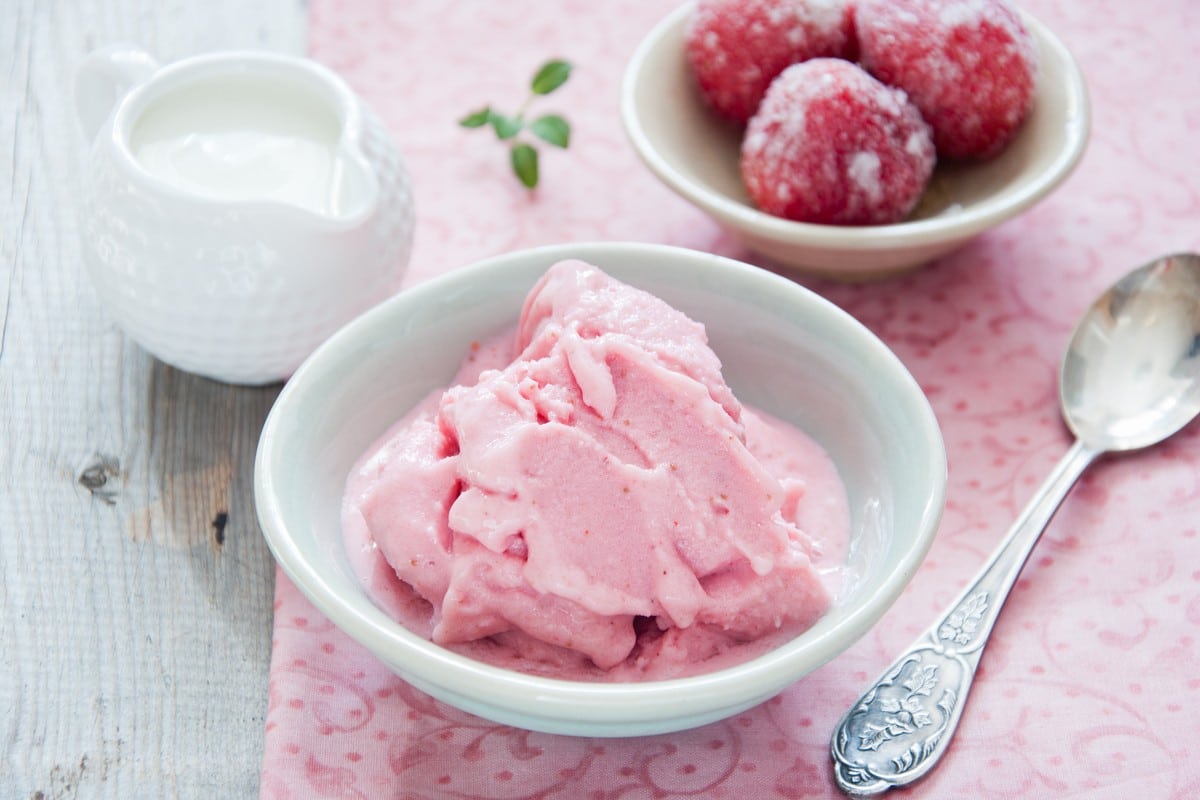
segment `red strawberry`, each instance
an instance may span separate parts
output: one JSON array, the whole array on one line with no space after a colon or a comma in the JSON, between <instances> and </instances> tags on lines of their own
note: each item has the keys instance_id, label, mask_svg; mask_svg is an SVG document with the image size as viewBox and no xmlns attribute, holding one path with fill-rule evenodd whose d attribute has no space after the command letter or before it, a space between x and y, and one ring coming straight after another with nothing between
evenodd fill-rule
<instances>
[{"instance_id":1,"label":"red strawberry","mask_svg":"<svg viewBox=\"0 0 1200 800\"><path fill-rule=\"evenodd\" d=\"M775 80L747 129L742 149L741 172L751 200L765 212L799 221L830 224L886 224L901 220L912 211L927 185L936 159L929 128L902 91L884 85L853 63L835 59L815 59L790 67Z\"/></svg>"},{"instance_id":2,"label":"red strawberry","mask_svg":"<svg viewBox=\"0 0 1200 800\"><path fill-rule=\"evenodd\" d=\"M996 155L1009 143L1033 106L1037 67L1035 44L1014 9L1003 0L858 0L854 13L862 65L881 81L904 89L933 129L938 155L950 158L986 158Z\"/></svg>"},{"instance_id":3,"label":"red strawberry","mask_svg":"<svg viewBox=\"0 0 1200 800\"><path fill-rule=\"evenodd\" d=\"M700 0L686 28L686 54L703 96L719 114L743 124L753 115L772 80L791 64L814 57L854 57L853 14L850 0Z\"/></svg>"}]
</instances>

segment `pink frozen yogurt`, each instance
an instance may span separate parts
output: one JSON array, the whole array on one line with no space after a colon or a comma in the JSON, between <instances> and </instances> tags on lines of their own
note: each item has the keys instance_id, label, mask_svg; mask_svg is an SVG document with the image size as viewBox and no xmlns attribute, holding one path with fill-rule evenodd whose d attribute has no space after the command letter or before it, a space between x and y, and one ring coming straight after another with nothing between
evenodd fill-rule
<instances>
[{"instance_id":1,"label":"pink frozen yogurt","mask_svg":"<svg viewBox=\"0 0 1200 800\"><path fill-rule=\"evenodd\" d=\"M529 293L515 331L472 349L452 388L435 392L390 430L361 460L349 478L342 512L348 551L375 598L405 625L441 644L480 659L537 674L596 680L654 679L694 674L746 658L811 626L830 606L830 593L817 567L823 553L804 528L814 526L826 553L840 553L848 528L844 489L824 452L798 430L742 406L722 379L721 366L700 325L653 296L617 281L591 265L572 260L554 265Z\"/></svg>"}]
</instances>

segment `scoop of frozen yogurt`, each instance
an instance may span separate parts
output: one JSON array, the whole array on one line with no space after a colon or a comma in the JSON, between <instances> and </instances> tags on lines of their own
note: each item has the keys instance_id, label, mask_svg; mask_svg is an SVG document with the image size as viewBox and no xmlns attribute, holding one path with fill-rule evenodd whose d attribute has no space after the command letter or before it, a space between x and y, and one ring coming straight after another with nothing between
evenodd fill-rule
<instances>
[{"instance_id":1,"label":"scoop of frozen yogurt","mask_svg":"<svg viewBox=\"0 0 1200 800\"><path fill-rule=\"evenodd\" d=\"M511 341L511 359L497 368L464 367L459 384L429 397L366 456L349 480L344 510L347 529L364 529L400 579L430 604L432 640L448 645L489 638L544 655L546 647L578 653L603 670L637 658L705 659L731 646L783 630L802 631L826 611L831 598L812 564L813 542L796 524L796 505L805 501L803 475L776 478L750 450L745 431L750 417L722 379L720 362L707 343L704 328L664 302L579 261L554 265L529 293Z\"/></svg>"}]
</instances>

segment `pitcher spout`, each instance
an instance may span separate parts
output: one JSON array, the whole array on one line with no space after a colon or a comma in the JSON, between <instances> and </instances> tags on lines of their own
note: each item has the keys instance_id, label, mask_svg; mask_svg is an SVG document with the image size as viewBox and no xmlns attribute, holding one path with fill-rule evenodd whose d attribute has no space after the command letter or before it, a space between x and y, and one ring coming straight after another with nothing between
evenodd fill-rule
<instances>
[{"instance_id":1,"label":"pitcher spout","mask_svg":"<svg viewBox=\"0 0 1200 800\"><path fill-rule=\"evenodd\" d=\"M325 215L334 220L347 220L371 215L378 202L379 185L374 170L357 146L343 142L332 153L329 188L329 199Z\"/></svg>"}]
</instances>

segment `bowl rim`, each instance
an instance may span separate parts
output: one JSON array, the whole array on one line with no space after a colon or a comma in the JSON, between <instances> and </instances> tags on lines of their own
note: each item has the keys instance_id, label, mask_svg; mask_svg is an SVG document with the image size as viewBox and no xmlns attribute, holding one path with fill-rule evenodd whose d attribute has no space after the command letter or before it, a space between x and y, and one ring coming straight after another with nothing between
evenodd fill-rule
<instances>
[{"instance_id":1,"label":"bowl rim","mask_svg":"<svg viewBox=\"0 0 1200 800\"><path fill-rule=\"evenodd\" d=\"M932 543L944 510L947 481L946 453L940 429L927 397L899 358L858 320L825 298L787 278L729 258L675 246L626 242L588 242L540 246L493 256L453 270L398 293L346 324L308 357L282 389L263 426L254 466L254 496L261 531L278 565L322 614L417 687L438 695L423 683L429 682L450 695L472 697L480 685L488 685L488 711L459 704L471 712L530 729L590 735L625 735L585 730L591 725L627 725L634 731L667 732L692 725L654 725L666 715L679 718L682 708L691 714L759 703L845 650L873 626L908 585ZM907 387L902 399L929 445L924 465L931 477L913 544L881 580L879 587L823 634L802 644L809 655L798 672L794 651L800 648L799 638L746 662L697 676L638 682L590 682L535 676L480 662L448 650L404 628L364 596L368 608L338 595L289 531L276 483L276 474L287 461L287 438L281 430L305 398L320 394L321 381L358 343L388 328L389 321L431 298L467 285L486 273L528 269L530 260L544 261L547 268L560 259L579 258L586 261L593 256L681 259L711 269L739 272L738 279L755 281L774 292L792 293L802 307L845 325L874 358L889 365L894 378Z\"/></svg>"},{"instance_id":2,"label":"bowl rim","mask_svg":"<svg viewBox=\"0 0 1200 800\"><path fill-rule=\"evenodd\" d=\"M1050 168L996 197L990 197L953 214L883 225L845 226L799 222L771 215L686 178L669 164L643 126L635 100L636 90L650 56L663 46L666 36L685 24L696 6L694 0L679 6L659 21L641 40L626 67L621 86L620 115L627 135L644 164L676 193L729 226L770 240L845 250L870 251L969 238L1029 208L1073 172L1085 152L1091 124L1090 102L1082 70L1065 45L1051 30L1023 9L1016 9L1038 46L1049 50L1065 66L1061 80L1068 96L1068 104L1077 106L1079 113L1067 130Z\"/></svg>"}]
</instances>

